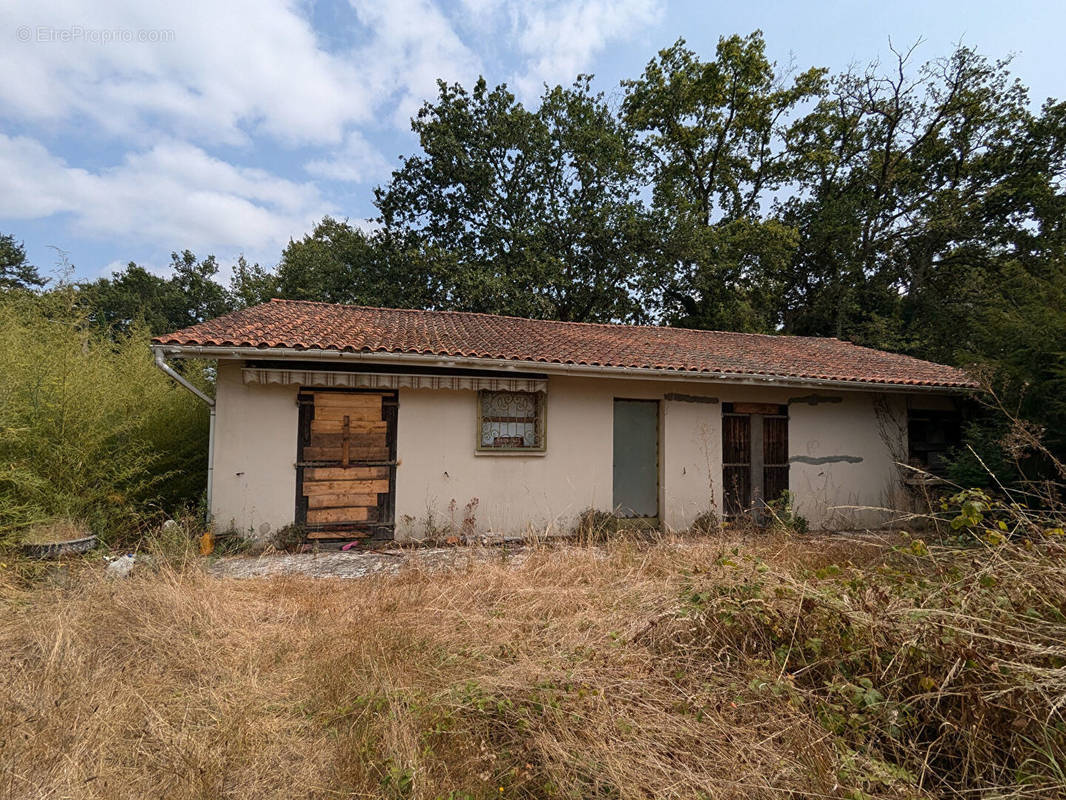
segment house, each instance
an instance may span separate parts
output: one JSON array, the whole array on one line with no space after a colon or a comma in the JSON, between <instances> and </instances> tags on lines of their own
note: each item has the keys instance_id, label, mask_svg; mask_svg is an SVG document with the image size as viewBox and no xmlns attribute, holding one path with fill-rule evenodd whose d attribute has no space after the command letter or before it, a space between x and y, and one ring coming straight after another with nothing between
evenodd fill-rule
<instances>
[{"instance_id":1,"label":"house","mask_svg":"<svg viewBox=\"0 0 1066 800\"><path fill-rule=\"evenodd\" d=\"M734 515L790 492L795 510L817 528L872 526L887 519L877 508L900 508L907 502L902 463L927 464L949 444L959 397L975 385L965 373L953 368L831 339L533 320L473 313L385 309L275 299L153 340L157 363L178 379L167 358L218 360L210 445L209 508L216 526L264 535L295 522L306 526L311 538L422 538L460 529L497 534L569 530L583 509L611 510L681 530L706 511Z\"/></svg>"}]
</instances>

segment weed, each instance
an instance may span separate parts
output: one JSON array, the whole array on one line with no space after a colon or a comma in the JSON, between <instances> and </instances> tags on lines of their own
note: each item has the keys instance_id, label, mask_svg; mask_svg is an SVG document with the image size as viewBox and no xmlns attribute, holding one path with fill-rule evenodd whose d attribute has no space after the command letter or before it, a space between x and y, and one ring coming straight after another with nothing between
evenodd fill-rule
<instances>
[{"instance_id":1,"label":"weed","mask_svg":"<svg viewBox=\"0 0 1066 800\"><path fill-rule=\"evenodd\" d=\"M803 534L808 533L809 527L808 519L795 513L795 496L790 490L784 490L778 498L767 502L766 508L771 520L771 525L792 533Z\"/></svg>"},{"instance_id":2,"label":"weed","mask_svg":"<svg viewBox=\"0 0 1066 800\"><path fill-rule=\"evenodd\" d=\"M84 559L67 582L17 580L9 566L0 576L0 794L85 797L264 798L336 796L408 798L677 797L1021 798L1063 796L1066 758L1066 548L1054 537L989 544L973 536L967 546L823 537L803 539L765 531L749 536L634 540L622 546L537 548L519 562L484 561L474 569L405 572L352 582L294 577L223 581L171 558L116 585Z\"/></svg>"},{"instance_id":3,"label":"weed","mask_svg":"<svg viewBox=\"0 0 1066 800\"><path fill-rule=\"evenodd\" d=\"M721 521L716 513L712 510L708 510L698 515L693 521L690 526L690 531L695 534L704 535L718 534L721 530Z\"/></svg>"},{"instance_id":4,"label":"weed","mask_svg":"<svg viewBox=\"0 0 1066 800\"><path fill-rule=\"evenodd\" d=\"M621 526L620 518L612 512L588 508L578 516L573 533L579 543L588 544L606 541L618 534Z\"/></svg>"},{"instance_id":5,"label":"weed","mask_svg":"<svg viewBox=\"0 0 1066 800\"><path fill-rule=\"evenodd\" d=\"M284 552L295 552L301 548L307 541L307 530L305 526L297 524L290 524L277 529L272 536L270 542L275 549Z\"/></svg>"}]
</instances>

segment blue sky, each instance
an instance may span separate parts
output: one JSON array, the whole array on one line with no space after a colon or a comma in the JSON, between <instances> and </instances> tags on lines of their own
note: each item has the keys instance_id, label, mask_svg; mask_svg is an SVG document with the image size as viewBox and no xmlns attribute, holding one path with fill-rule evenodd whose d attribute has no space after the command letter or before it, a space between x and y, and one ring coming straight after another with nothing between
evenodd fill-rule
<instances>
[{"instance_id":1,"label":"blue sky","mask_svg":"<svg viewBox=\"0 0 1066 800\"><path fill-rule=\"evenodd\" d=\"M215 254L226 268L240 255L272 267L289 238L302 236L326 213L358 221L373 216L372 188L385 179L400 154L416 150L408 119L424 99L433 97L437 77L468 84L481 73L492 83L507 82L521 99L534 101L543 83L568 83L578 72L594 72L598 88L616 95L619 79L637 76L656 51L683 35L694 49L710 58L719 36L762 29L775 60L838 70L889 56L889 40L900 46L924 39L915 56L921 61L947 54L959 40L996 59L1014 54L1013 72L1029 86L1036 107L1048 96L1064 96L1061 33L1066 29L1066 2L823 2L696 2L677 0L328 0L323 2L274 0L188 0L158 4L141 0L0 0L0 231L24 240L31 258L44 272L53 269L56 247L68 252L80 278L95 277L131 260L162 271L175 248Z\"/></svg>"}]
</instances>

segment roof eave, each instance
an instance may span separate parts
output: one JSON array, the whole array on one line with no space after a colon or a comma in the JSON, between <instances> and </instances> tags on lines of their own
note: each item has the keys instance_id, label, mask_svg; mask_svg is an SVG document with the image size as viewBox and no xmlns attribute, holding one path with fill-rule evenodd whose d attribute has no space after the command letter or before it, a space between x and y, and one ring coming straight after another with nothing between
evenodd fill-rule
<instances>
[{"instance_id":1,"label":"roof eave","mask_svg":"<svg viewBox=\"0 0 1066 800\"><path fill-rule=\"evenodd\" d=\"M738 385L822 388L857 391L958 394L974 391L977 386L938 384L910 384L800 377L784 375L762 375L745 373L684 371L672 369L610 366L413 353L350 351L269 347L265 348L241 346L172 344L153 342L152 348L173 356L218 359L232 358L259 359L297 358L301 360L322 362L351 361L367 363L396 364L416 363L440 367L494 369L505 371L534 371L552 375L588 376L712 383L728 383Z\"/></svg>"}]
</instances>

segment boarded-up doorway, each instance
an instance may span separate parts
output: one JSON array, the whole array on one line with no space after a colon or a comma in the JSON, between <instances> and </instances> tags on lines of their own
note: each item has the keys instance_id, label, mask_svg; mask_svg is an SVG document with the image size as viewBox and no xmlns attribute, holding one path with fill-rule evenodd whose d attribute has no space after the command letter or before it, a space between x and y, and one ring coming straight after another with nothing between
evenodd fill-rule
<instances>
[{"instance_id":1,"label":"boarded-up doorway","mask_svg":"<svg viewBox=\"0 0 1066 800\"><path fill-rule=\"evenodd\" d=\"M306 526L310 539L347 539L360 538L389 539L393 538L396 458L395 433L397 402L396 392L304 391L299 394L300 431L297 467L297 522Z\"/></svg>"},{"instance_id":2,"label":"boarded-up doorway","mask_svg":"<svg viewBox=\"0 0 1066 800\"><path fill-rule=\"evenodd\" d=\"M777 500L789 487L788 422L787 405L739 402L722 404L724 514L733 517L753 511L757 518L767 502Z\"/></svg>"},{"instance_id":3,"label":"boarded-up doorway","mask_svg":"<svg viewBox=\"0 0 1066 800\"><path fill-rule=\"evenodd\" d=\"M659 514L658 497L659 454L658 449L659 401L615 399L613 429L613 503L616 514L629 518L657 518Z\"/></svg>"}]
</instances>

